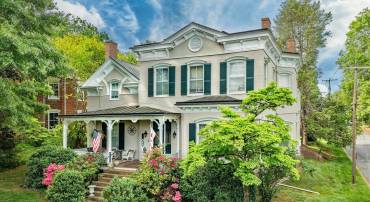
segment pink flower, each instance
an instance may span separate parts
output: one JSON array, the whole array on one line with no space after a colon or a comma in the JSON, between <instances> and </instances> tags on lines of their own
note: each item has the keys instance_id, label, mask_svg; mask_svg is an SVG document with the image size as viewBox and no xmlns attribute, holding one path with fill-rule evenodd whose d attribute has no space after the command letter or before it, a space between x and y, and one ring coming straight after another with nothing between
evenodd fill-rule
<instances>
[{"instance_id":1,"label":"pink flower","mask_svg":"<svg viewBox=\"0 0 370 202\"><path fill-rule=\"evenodd\" d=\"M175 194L176 195L172 197L172 200L175 202L181 202L181 195L180 191L176 191Z\"/></svg>"},{"instance_id":2,"label":"pink flower","mask_svg":"<svg viewBox=\"0 0 370 202\"><path fill-rule=\"evenodd\" d=\"M172 185L171 183L171 188L177 190L179 186L177 183L173 183Z\"/></svg>"},{"instance_id":3,"label":"pink flower","mask_svg":"<svg viewBox=\"0 0 370 202\"><path fill-rule=\"evenodd\" d=\"M56 170L57 171L64 170L65 166L63 165L59 165L52 163L54 164L50 164L44 171L44 179L42 180L42 184L47 185L45 186L50 186L52 183L53 176Z\"/></svg>"}]
</instances>

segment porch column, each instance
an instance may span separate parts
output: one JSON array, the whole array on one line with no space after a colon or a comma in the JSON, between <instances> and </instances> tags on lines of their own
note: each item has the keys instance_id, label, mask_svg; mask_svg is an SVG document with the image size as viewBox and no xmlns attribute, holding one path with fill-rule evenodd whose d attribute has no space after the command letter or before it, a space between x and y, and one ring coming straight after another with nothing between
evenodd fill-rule
<instances>
[{"instance_id":1,"label":"porch column","mask_svg":"<svg viewBox=\"0 0 370 202\"><path fill-rule=\"evenodd\" d=\"M107 152L108 156L107 163L110 164L112 163L112 132L113 126L115 122L116 121L110 120L109 120L106 122L107 126Z\"/></svg>"},{"instance_id":2,"label":"porch column","mask_svg":"<svg viewBox=\"0 0 370 202\"><path fill-rule=\"evenodd\" d=\"M63 123L63 148L67 148L67 144L68 128L68 123L69 125L68 121L64 120Z\"/></svg>"},{"instance_id":3,"label":"porch column","mask_svg":"<svg viewBox=\"0 0 370 202\"><path fill-rule=\"evenodd\" d=\"M165 152L163 142L163 128L164 120L162 119L163 120L159 120L159 128L158 126L160 135L159 139L160 137L160 142L159 140L160 144L159 144L162 148L162 153L164 154Z\"/></svg>"},{"instance_id":4,"label":"porch column","mask_svg":"<svg viewBox=\"0 0 370 202\"><path fill-rule=\"evenodd\" d=\"M176 121L176 132L177 136L176 134L177 142L177 146L176 144L177 148L177 154L179 159L180 157L180 126L178 118Z\"/></svg>"}]
</instances>

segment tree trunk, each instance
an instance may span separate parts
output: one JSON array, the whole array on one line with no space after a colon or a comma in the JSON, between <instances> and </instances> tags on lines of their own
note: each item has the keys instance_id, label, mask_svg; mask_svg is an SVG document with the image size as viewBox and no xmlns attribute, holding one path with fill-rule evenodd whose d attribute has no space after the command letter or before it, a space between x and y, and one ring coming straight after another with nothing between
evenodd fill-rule
<instances>
[{"instance_id":1,"label":"tree trunk","mask_svg":"<svg viewBox=\"0 0 370 202\"><path fill-rule=\"evenodd\" d=\"M244 194L243 202L249 202L249 188L250 187L243 185L243 196Z\"/></svg>"}]
</instances>

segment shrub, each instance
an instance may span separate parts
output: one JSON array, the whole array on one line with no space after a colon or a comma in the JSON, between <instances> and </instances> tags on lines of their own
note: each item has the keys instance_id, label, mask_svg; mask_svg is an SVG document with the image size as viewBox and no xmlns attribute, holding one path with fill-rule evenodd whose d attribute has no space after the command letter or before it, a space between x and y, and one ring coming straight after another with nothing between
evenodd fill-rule
<instances>
[{"instance_id":1,"label":"shrub","mask_svg":"<svg viewBox=\"0 0 370 202\"><path fill-rule=\"evenodd\" d=\"M98 173L99 173L100 168L99 161L99 155L93 154L85 154L80 156L79 156L67 164L67 168L81 172L82 176L83 176L86 187L96 178Z\"/></svg>"},{"instance_id":2,"label":"shrub","mask_svg":"<svg viewBox=\"0 0 370 202\"><path fill-rule=\"evenodd\" d=\"M27 163L27 170L26 174L25 185L30 188L43 188L44 186L42 183L44 169L52 163L59 164L65 164L71 161L77 155L70 149L65 149L61 147L55 146L45 146L36 151L29 159Z\"/></svg>"},{"instance_id":3,"label":"shrub","mask_svg":"<svg viewBox=\"0 0 370 202\"><path fill-rule=\"evenodd\" d=\"M183 196L186 200L193 201L243 201L243 196L242 183L238 178L233 175L234 171L233 166L226 164L221 164L209 161L203 166L194 171L193 175L184 176L181 180L180 189Z\"/></svg>"},{"instance_id":4,"label":"shrub","mask_svg":"<svg viewBox=\"0 0 370 202\"><path fill-rule=\"evenodd\" d=\"M66 170L58 172L56 174L54 178L53 184L48 188L47 193L47 197L49 202L83 202L85 197L85 193L86 189L85 189L83 177L80 172L72 170L67 170L66 168Z\"/></svg>"},{"instance_id":5,"label":"shrub","mask_svg":"<svg viewBox=\"0 0 370 202\"><path fill-rule=\"evenodd\" d=\"M44 174L44 178L42 182L43 185L50 186L52 183L53 177L56 171L60 171L64 170L65 166L63 165L51 164L45 169Z\"/></svg>"},{"instance_id":6,"label":"shrub","mask_svg":"<svg viewBox=\"0 0 370 202\"><path fill-rule=\"evenodd\" d=\"M146 154L145 158L142 162L140 166L139 171L135 176L135 178L142 189L148 193L150 197L153 197L159 200L166 200L176 196L177 197L181 196L180 192L177 193L178 190L171 189L171 184L179 184L179 172L177 160L174 158L169 158L161 154L160 149L156 148Z\"/></svg>"},{"instance_id":7,"label":"shrub","mask_svg":"<svg viewBox=\"0 0 370 202\"><path fill-rule=\"evenodd\" d=\"M150 199L149 199L145 193L141 188L136 182L135 180L128 178L114 178L109 186L108 186L104 189L103 196L105 202L122 202L129 201L127 202L136 201L143 201L141 202L150 201L155 201Z\"/></svg>"}]
</instances>

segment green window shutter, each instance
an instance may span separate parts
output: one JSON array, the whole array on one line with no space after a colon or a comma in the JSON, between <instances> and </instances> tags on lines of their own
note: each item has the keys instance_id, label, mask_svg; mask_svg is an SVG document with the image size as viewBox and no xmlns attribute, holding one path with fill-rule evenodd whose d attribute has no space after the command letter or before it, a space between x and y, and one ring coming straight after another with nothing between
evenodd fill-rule
<instances>
[{"instance_id":1,"label":"green window shutter","mask_svg":"<svg viewBox=\"0 0 370 202\"><path fill-rule=\"evenodd\" d=\"M204 64L204 95L210 95L211 93L211 64Z\"/></svg>"},{"instance_id":2,"label":"green window shutter","mask_svg":"<svg viewBox=\"0 0 370 202\"><path fill-rule=\"evenodd\" d=\"M226 62L221 62L220 65L220 94L226 94L227 92L227 64Z\"/></svg>"},{"instance_id":3,"label":"green window shutter","mask_svg":"<svg viewBox=\"0 0 370 202\"><path fill-rule=\"evenodd\" d=\"M193 141L195 144L196 140L196 124L194 123L189 123L189 143Z\"/></svg>"},{"instance_id":4,"label":"green window shutter","mask_svg":"<svg viewBox=\"0 0 370 202\"><path fill-rule=\"evenodd\" d=\"M153 76L154 72L153 73L153 68L148 68L148 97L153 97L153 90L154 92L153 86L154 88L153 84L154 80Z\"/></svg>"},{"instance_id":5,"label":"green window shutter","mask_svg":"<svg viewBox=\"0 0 370 202\"><path fill-rule=\"evenodd\" d=\"M246 90L247 92L255 90L254 89L254 60L252 59L247 59L246 62Z\"/></svg>"},{"instance_id":6,"label":"green window shutter","mask_svg":"<svg viewBox=\"0 0 370 202\"><path fill-rule=\"evenodd\" d=\"M169 66L169 96L175 96L175 66Z\"/></svg>"},{"instance_id":7,"label":"green window shutter","mask_svg":"<svg viewBox=\"0 0 370 202\"><path fill-rule=\"evenodd\" d=\"M187 65L181 65L181 95L187 95Z\"/></svg>"}]
</instances>

